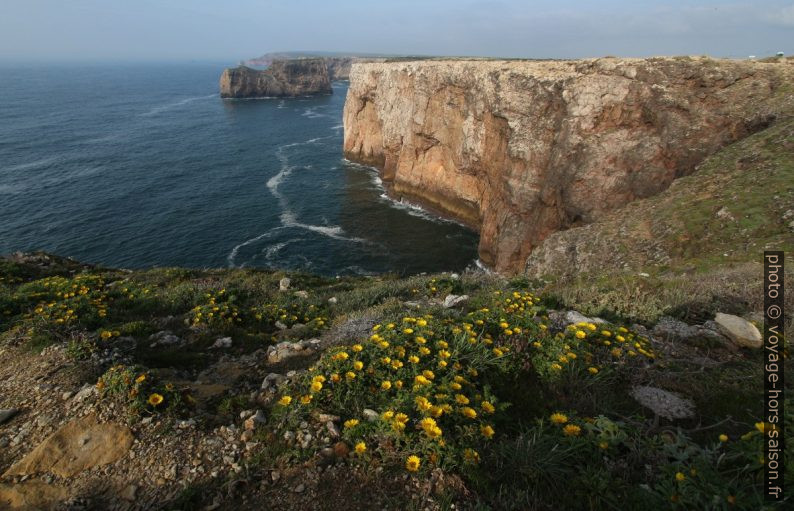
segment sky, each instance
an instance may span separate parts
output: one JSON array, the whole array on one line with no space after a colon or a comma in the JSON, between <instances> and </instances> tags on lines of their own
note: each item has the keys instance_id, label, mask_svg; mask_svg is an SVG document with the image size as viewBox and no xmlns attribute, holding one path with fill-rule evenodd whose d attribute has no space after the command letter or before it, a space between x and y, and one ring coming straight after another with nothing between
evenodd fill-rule
<instances>
[{"instance_id":1,"label":"sky","mask_svg":"<svg viewBox=\"0 0 794 511\"><path fill-rule=\"evenodd\" d=\"M538 58L570 58L606 56L701 55L742 58L750 55L765 56L781 51L794 54L794 0L713 1L577 0L421 0L1 0L0 5L0 60L53 62L66 61L227 61L233 63L271 51L312 50L412 55L443 55Z\"/></svg>"}]
</instances>

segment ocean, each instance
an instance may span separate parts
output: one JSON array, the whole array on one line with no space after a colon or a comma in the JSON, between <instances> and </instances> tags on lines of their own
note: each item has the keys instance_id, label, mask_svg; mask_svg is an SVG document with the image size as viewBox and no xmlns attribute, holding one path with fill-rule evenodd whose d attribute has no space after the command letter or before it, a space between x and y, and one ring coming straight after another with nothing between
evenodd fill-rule
<instances>
[{"instance_id":1,"label":"ocean","mask_svg":"<svg viewBox=\"0 0 794 511\"><path fill-rule=\"evenodd\" d=\"M257 267L307 271L328 275L459 271L476 262L477 235L463 226L433 217L419 209L387 199L375 170L345 161L342 156L342 113L347 87L345 82L334 83L332 96L288 99L222 100L218 94L218 80L224 64L192 63L185 64L48 66L22 65L0 67L0 255L16 251L43 250L93 263L129 268L160 266L213 267Z\"/></svg>"}]
</instances>

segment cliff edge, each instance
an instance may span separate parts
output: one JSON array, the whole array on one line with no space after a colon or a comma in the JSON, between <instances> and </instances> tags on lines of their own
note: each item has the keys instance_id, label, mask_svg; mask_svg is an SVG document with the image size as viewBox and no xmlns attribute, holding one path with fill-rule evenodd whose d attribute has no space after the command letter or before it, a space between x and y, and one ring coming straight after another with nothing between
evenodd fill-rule
<instances>
[{"instance_id":1,"label":"cliff edge","mask_svg":"<svg viewBox=\"0 0 794 511\"><path fill-rule=\"evenodd\" d=\"M480 230L480 258L486 264L505 274L522 272L531 250L555 231L591 222L632 201L658 194L678 178L692 173L700 162L720 148L766 127L781 113L794 111L794 96L791 89L794 67L786 63L766 63L681 57L673 58L627 59L612 58L572 61L509 61L438 59L354 63L344 114L344 152L347 159L378 167L391 195L410 199Z\"/></svg>"},{"instance_id":2,"label":"cliff edge","mask_svg":"<svg viewBox=\"0 0 794 511\"><path fill-rule=\"evenodd\" d=\"M326 63L321 59L293 59L295 60L275 61L267 70L259 71L243 66L226 69L220 77L220 93L222 98L286 97L328 94L332 93L331 83Z\"/></svg>"}]
</instances>

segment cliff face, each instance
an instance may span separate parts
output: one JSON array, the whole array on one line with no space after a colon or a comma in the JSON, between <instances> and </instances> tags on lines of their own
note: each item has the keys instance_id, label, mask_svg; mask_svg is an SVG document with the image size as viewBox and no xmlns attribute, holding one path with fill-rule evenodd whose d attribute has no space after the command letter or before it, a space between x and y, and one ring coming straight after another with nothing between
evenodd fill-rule
<instances>
[{"instance_id":1,"label":"cliff face","mask_svg":"<svg viewBox=\"0 0 794 511\"><path fill-rule=\"evenodd\" d=\"M310 52L272 52L243 62L244 66L261 67L269 67L275 62L283 60L314 58L320 59L325 62L331 80L348 80L352 63L357 58L365 57L362 55L357 57L351 56L323 56Z\"/></svg>"},{"instance_id":2,"label":"cliff face","mask_svg":"<svg viewBox=\"0 0 794 511\"><path fill-rule=\"evenodd\" d=\"M674 179L693 172L697 164L716 150L766 126L775 115L791 107L791 83L794 66L693 58L657 58L549 61L434 60L354 63L344 114L344 154L348 159L378 167L390 193L419 203L478 229L481 235L479 250L481 261L499 271L509 273L521 272L532 249L553 232L591 221L636 199L651 196L667 188Z\"/></svg>"},{"instance_id":3,"label":"cliff face","mask_svg":"<svg viewBox=\"0 0 794 511\"><path fill-rule=\"evenodd\" d=\"M222 98L277 97L287 97L326 94L331 94L332 90L327 67L323 59L295 59L297 60L275 61L267 70L259 71L243 66L224 70L220 80L220 92Z\"/></svg>"},{"instance_id":4,"label":"cliff face","mask_svg":"<svg viewBox=\"0 0 794 511\"><path fill-rule=\"evenodd\" d=\"M352 57L332 57L330 58L324 58L328 70L329 76L332 81L339 80L348 80L350 75L352 64L354 60Z\"/></svg>"}]
</instances>

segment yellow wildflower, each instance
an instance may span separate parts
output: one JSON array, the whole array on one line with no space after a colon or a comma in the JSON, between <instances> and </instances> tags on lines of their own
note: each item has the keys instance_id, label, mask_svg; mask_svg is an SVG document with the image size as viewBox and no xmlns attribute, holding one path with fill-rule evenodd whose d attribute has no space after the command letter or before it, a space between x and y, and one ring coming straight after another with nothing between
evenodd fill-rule
<instances>
[{"instance_id":1,"label":"yellow wildflower","mask_svg":"<svg viewBox=\"0 0 794 511\"><path fill-rule=\"evenodd\" d=\"M291 402L293 397L286 395L284 396L283 396L279 399L278 404L282 406L288 406Z\"/></svg>"},{"instance_id":2,"label":"yellow wildflower","mask_svg":"<svg viewBox=\"0 0 794 511\"><path fill-rule=\"evenodd\" d=\"M555 424L564 424L568 422L568 417L565 415L561 413L557 412L558 413L553 413L550 417L551 422Z\"/></svg>"},{"instance_id":3,"label":"yellow wildflower","mask_svg":"<svg viewBox=\"0 0 794 511\"><path fill-rule=\"evenodd\" d=\"M157 406L161 404L164 400L163 396L157 393L154 393L150 395L148 399L148 403L153 406Z\"/></svg>"},{"instance_id":4,"label":"yellow wildflower","mask_svg":"<svg viewBox=\"0 0 794 511\"><path fill-rule=\"evenodd\" d=\"M421 463L421 461L419 457L415 455L412 455L407 458L406 463L406 469L411 472L415 472L419 470Z\"/></svg>"},{"instance_id":5,"label":"yellow wildflower","mask_svg":"<svg viewBox=\"0 0 794 511\"><path fill-rule=\"evenodd\" d=\"M563 429L563 433L567 436L577 436L581 433L581 429L579 426L572 424L567 424Z\"/></svg>"},{"instance_id":6,"label":"yellow wildflower","mask_svg":"<svg viewBox=\"0 0 794 511\"><path fill-rule=\"evenodd\" d=\"M472 408L468 407L464 407L461 411L463 415L467 417L468 418L472 419L476 418L477 414L477 412Z\"/></svg>"}]
</instances>

